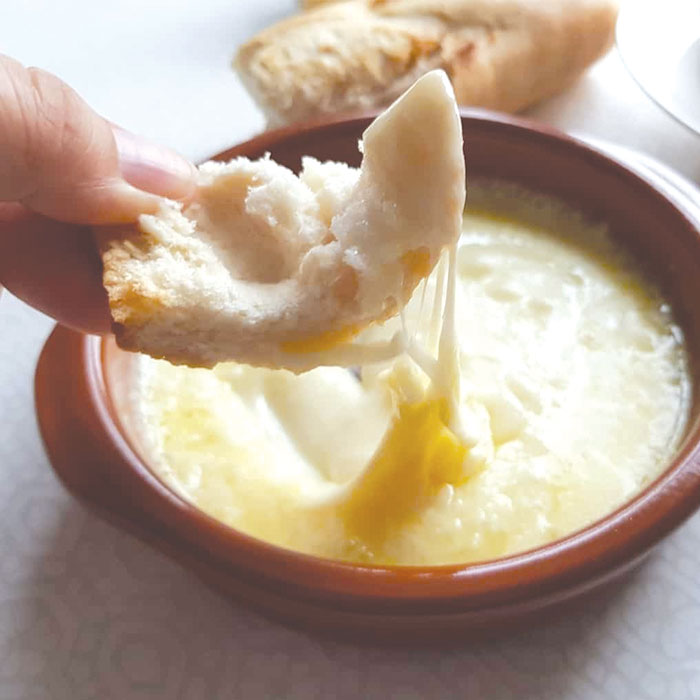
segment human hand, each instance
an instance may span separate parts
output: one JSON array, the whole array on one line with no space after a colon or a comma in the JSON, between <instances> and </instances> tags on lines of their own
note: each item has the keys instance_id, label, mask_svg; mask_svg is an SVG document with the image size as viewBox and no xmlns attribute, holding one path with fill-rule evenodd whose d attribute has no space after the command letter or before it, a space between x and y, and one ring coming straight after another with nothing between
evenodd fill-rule
<instances>
[{"instance_id":1,"label":"human hand","mask_svg":"<svg viewBox=\"0 0 700 700\"><path fill-rule=\"evenodd\" d=\"M95 113L71 88L49 73L33 68L27 69L13 59L0 55L0 283L17 296L60 322L86 332L106 333L110 322L107 300L101 280L101 266L90 226L128 223L158 208L158 195L180 200L192 194L194 187L194 166L175 153L122 130Z\"/></svg>"}]
</instances>

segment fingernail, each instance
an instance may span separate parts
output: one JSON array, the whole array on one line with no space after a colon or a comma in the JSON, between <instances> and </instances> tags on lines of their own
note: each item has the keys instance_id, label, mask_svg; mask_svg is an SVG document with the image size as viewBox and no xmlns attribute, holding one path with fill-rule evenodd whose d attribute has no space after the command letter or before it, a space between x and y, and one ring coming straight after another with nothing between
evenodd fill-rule
<instances>
[{"instance_id":1,"label":"fingernail","mask_svg":"<svg viewBox=\"0 0 700 700\"><path fill-rule=\"evenodd\" d=\"M145 191L174 199L182 199L191 194L195 185L196 167L174 151L117 127L112 128L118 151L121 175L131 185Z\"/></svg>"}]
</instances>

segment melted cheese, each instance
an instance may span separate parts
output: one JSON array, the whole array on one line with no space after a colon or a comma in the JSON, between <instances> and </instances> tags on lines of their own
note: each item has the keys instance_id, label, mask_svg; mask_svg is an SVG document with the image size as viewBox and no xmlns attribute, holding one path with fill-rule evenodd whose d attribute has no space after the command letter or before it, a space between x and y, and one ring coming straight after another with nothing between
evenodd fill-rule
<instances>
[{"instance_id":1,"label":"melted cheese","mask_svg":"<svg viewBox=\"0 0 700 700\"><path fill-rule=\"evenodd\" d=\"M687 418L689 381L681 335L662 299L613 245L604 230L549 202L527 206L507 192L496 208L511 206L510 217L468 214L460 243L416 293L402 316L361 334L363 348L384 348L381 364L366 364L358 375L337 367L323 367L299 376L283 371L222 364L213 371L194 370L144 358L141 405L158 472L183 495L228 524L273 543L325 557L411 565L477 561L520 551L568 534L613 510L656 476L676 448ZM357 349L354 360L378 359Z\"/></svg>"}]
</instances>

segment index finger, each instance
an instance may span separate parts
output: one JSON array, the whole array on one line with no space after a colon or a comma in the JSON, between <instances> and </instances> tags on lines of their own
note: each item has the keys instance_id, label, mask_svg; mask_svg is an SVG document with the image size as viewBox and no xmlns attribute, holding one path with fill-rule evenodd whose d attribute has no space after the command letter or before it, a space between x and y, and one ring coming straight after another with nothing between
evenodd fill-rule
<instances>
[{"instance_id":1,"label":"index finger","mask_svg":"<svg viewBox=\"0 0 700 700\"><path fill-rule=\"evenodd\" d=\"M0 283L17 297L63 324L85 333L104 334L109 332L111 322L106 293L102 284L102 266L90 227L58 222L36 214L17 204L0 203Z\"/></svg>"}]
</instances>

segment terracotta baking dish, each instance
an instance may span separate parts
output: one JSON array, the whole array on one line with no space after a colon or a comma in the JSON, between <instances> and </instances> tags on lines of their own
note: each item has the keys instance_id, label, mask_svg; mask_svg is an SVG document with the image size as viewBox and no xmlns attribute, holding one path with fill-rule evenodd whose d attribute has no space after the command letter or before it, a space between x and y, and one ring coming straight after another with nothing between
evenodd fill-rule
<instances>
[{"instance_id":1,"label":"terracotta baking dish","mask_svg":"<svg viewBox=\"0 0 700 700\"><path fill-rule=\"evenodd\" d=\"M600 152L560 134L520 121L471 111L463 116L469 176L497 176L563 198L595 220L607 221L618 240L636 254L672 300L691 352L693 377L692 418L680 450L663 475L626 506L584 530L548 546L509 558L472 565L422 568L361 566L310 557L274 547L222 525L181 499L149 471L130 410L133 356L118 350L112 341L89 337L58 327L45 345L36 374L36 405L41 432L53 467L68 489L97 513L165 552L224 594L283 621L308 628L371 638L451 638L500 629L546 616L580 600L635 565L660 540L700 506L700 235L691 213L674 204L656 186ZM222 160L239 155L258 157L269 151L279 162L297 169L303 154L358 164L357 140L371 119L355 118L334 123L272 131L219 155Z\"/></svg>"}]
</instances>

